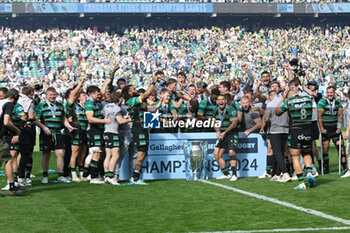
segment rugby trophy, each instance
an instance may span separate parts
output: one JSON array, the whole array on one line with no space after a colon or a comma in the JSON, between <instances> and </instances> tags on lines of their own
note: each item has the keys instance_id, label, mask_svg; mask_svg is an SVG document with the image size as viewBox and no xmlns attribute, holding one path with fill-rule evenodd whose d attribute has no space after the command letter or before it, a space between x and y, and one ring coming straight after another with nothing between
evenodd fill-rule
<instances>
[{"instance_id":1,"label":"rugby trophy","mask_svg":"<svg viewBox=\"0 0 350 233\"><path fill-rule=\"evenodd\" d=\"M183 147L185 158L185 163L186 179L189 180L193 180L195 181L199 179L206 179L207 177L207 171L206 167L208 152L208 143L206 140L205 142L199 141L189 141L183 143Z\"/></svg>"}]
</instances>

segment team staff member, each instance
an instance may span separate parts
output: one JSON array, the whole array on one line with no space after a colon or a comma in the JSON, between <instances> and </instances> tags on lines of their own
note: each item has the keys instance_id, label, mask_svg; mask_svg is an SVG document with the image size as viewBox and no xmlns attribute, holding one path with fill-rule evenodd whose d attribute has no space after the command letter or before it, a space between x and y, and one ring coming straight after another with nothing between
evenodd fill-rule
<instances>
[{"instance_id":1,"label":"team staff member","mask_svg":"<svg viewBox=\"0 0 350 233\"><path fill-rule=\"evenodd\" d=\"M19 154L19 139L16 144L11 143L12 136L8 136L10 137L7 137L7 141L10 146L10 152L13 159L14 159L12 164L14 176L14 179L15 183L18 183L18 163L20 159L18 158ZM11 119L14 125L21 130L22 129L21 125L22 126L26 118L23 108L17 101L15 104L14 102L14 107L12 112L11 115ZM13 89L14 95L15 93L14 100L18 100L19 96L19 92L17 90ZM8 184L1 190L9 190L9 184Z\"/></svg>"},{"instance_id":2,"label":"team staff member","mask_svg":"<svg viewBox=\"0 0 350 233\"><path fill-rule=\"evenodd\" d=\"M101 102L100 104L101 96L100 89L96 86L92 85L87 90L89 98L86 102L85 107L85 113L88 120L87 136L88 142L89 154L86 159L86 163L90 165L91 178L90 183L93 184L103 184L104 182L98 178L98 171L99 171L98 167L103 145L103 136L104 124L110 124L111 120L107 118L103 118L101 110Z\"/></svg>"},{"instance_id":3,"label":"team staff member","mask_svg":"<svg viewBox=\"0 0 350 233\"><path fill-rule=\"evenodd\" d=\"M290 127L289 131L288 144L290 152L292 156L294 169L298 178L299 185L294 188L301 190L306 190L306 186L304 182L303 170L300 161L300 154L302 154L305 167L307 174L308 185L313 188L315 184L315 180L312 174L312 159L310 155L311 150L312 136L312 100L307 96L302 96L298 95L297 91L293 90L289 91L289 87L287 87L283 95L282 99L275 110L275 114L279 116L283 113L288 111L290 119Z\"/></svg>"},{"instance_id":4,"label":"team staff member","mask_svg":"<svg viewBox=\"0 0 350 233\"><path fill-rule=\"evenodd\" d=\"M340 178L346 178L350 177L350 139L349 135L350 129L350 105L349 103L347 109L348 117L348 122L347 126L346 131L344 134L344 139L347 140L346 152L348 167L348 171ZM350 100L350 89L348 92L348 97Z\"/></svg>"},{"instance_id":5,"label":"team staff member","mask_svg":"<svg viewBox=\"0 0 350 233\"><path fill-rule=\"evenodd\" d=\"M84 108L87 98L85 93L81 91L83 83L88 80L84 77L73 90L67 92L68 96L68 100L66 104L66 113L68 121L74 129L71 133L71 150L72 152L70 162L70 168L73 182L80 182L83 174L83 166L87 152L87 138L86 131L88 123L85 113L85 108ZM79 166L80 178L78 178L76 171L76 162L79 157Z\"/></svg>"},{"instance_id":6,"label":"team staff member","mask_svg":"<svg viewBox=\"0 0 350 233\"><path fill-rule=\"evenodd\" d=\"M271 92L270 95L272 96L271 101L267 105L265 113L264 118L270 122L269 135L273 153L273 156L277 163L275 175L271 180L273 181L286 182L290 181L291 179L284 161L284 153L286 149L286 145L288 137L289 129L289 118L288 113L284 113L278 116L275 113L276 108L280 102L283 96L278 96L276 92Z\"/></svg>"},{"instance_id":7,"label":"team staff member","mask_svg":"<svg viewBox=\"0 0 350 233\"><path fill-rule=\"evenodd\" d=\"M33 159L32 157L36 139L36 133L35 126L33 123L35 120L35 103L33 99L34 93L34 88L26 86L24 86L18 100L18 103L22 105L26 116L27 120L31 121L31 123L27 123L23 133L20 136L20 160L18 172L19 172L19 184L23 186L31 186L32 182L30 178L32 169Z\"/></svg>"},{"instance_id":8,"label":"team staff member","mask_svg":"<svg viewBox=\"0 0 350 233\"><path fill-rule=\"evenodd\" d=\"M21 196L25 194L25 190L20 189L15 186L13 170L13 163L16 162L14 158L12 158L10 153L9 146L6 142L5 138L10 139L8 143L15 144L18 142L19 136L21 132L13 123L11 119L11 115L13 110L13 106L17 101L19 96L18 91L12 89L7 92L7 90L3 89L8 98L0 100L0 128L1 128L0 132L1 140L0 145L1 149L0 158L0 163L4 162L6 163L5 168L5 172L8 179L9 185L9 196Z\"/></svg>"},{"instance_id":9,"label":"team staff member","mask_svg":"<svg viewBox=\"0 0 350 233\"><path fill-rule=\"evenodd\" d=\"M66 183L71 182L64 177L64 147L63 136L61 131L65 125L70 132L74 129L70 126L65 116L64 109L62 103L56 101L57 94L55 88L49 87L46 92L46 99L40 103L35 110L37 120L36 121L37 126L41 127L40 140L40 149L43 153L43 159L42 163L43 169L43 183L48 183L48 175L49 161L51 153L51 150L54 150L57 158L58 178L58 182L62 183Z\"/></svg>"},{"instance_id":10,"label":"team staff member","mask_svg":"<svg viewBox=\"0 0 350 233\"><path fill-rule=\"evenodd\" d=\"M328 156L330 141L331 139L336 146L337 150L339 150L339 142L341 145L341 163L345 171L346 167L346 160L344 148L343 140L339 141L339 136L341 136L342 123L343 119L343 108L341 100L335 98L335 89L333 86L329 86L326 90L326 94L327 96L323 98L319 101L317 105L318 113L318 117L320 128L322 135L323 156L324 164L324 173L329 173L329 154Z\"/></svg>"},{"instance_id":11,"label":"team staff member","mask_svg":"<svg viewBox=\"0 0 350 233\"><path fill-rule=\"evenodd\" d=\"M238 135L234 130L236 127L238 122L237 119L237 113L233 107L227 104L227 100L224 95L219 94L217 98L218 109L214 113L214 117L217 121L221 121L221 128L214 128L217 133L217 142L214 153L214 156L220 167L224 175L216 179L230 179L230 181L237 181L237 160L235 151L238 141ZM232 173L232 177L230 174L226 166L225 161L222 157L225 151L228 151Z\"/></svg>"},{"instance_id":12,"label":"team staff member","mask_svg":"<svg viewBox=\"0 0 350 233\"><path fill-rule=\"evenodd\" d=\"M243 96L241 100L241 103L243 110L242 124L243 130L243 136L246 137L251 133L258 133L261 127L261 118L259 112L252 108L251 105L251 100L248 96Z\"/></svg>"},{"instance_id":13,"label":"team staff member","mask_svg":"<svg viewBox=\"0 0 350 233\"><path fill-rule=\"evenodd\" d=\"M103 115L110 120L111 120L111 124L105 125L104 134L103 136L104 140L106 156L104 161L105 183L115 185L119 185L118 181L114 177L114 171L119 155L120 144L119 125L122 124L129 123L131 120L128 114L123 118L119 105L123 101L123 97L121 93L113 91L110 97L112 102L106 104L103 109Z\"/></svg>"},{"instance_id":14,"label":"team staff member","mask_svg":"<svg viewBox=\"0 0 350 233\"><path fill-rule=\"evenodd\" d=\"M126 101L126 106L132 120L133 124L131 131L133 136L133 139L136 145L137 149L137 158L135 163L135 167L133 176L131 179L131 184L148 185L144 181L140 179L140 175L143 161L147 155L149 142L149 137L148 130L143 128L143 114L147 109L147 98L150 96L154 89L157 81L157 76L153 74L152 81L150 86L145 93L139 95L136 88L131 85L126 86L123 90L123 94Z\"/></svg>"}]
</instances>

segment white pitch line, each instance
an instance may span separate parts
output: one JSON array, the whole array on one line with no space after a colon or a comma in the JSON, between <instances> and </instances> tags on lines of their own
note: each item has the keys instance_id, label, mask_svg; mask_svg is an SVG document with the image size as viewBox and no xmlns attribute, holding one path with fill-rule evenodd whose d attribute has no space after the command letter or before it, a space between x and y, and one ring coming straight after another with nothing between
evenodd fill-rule
<instances>
[{"instance_id":1,"label":"white pitch line","mask_svg":"<svg viewBox=\"0 0 350 233\"><path fill-rule=\"evenodd\" d=\"M283 229L278 229L260 230L243 230L231 231L213 232L207 232L208 233L256 233L273 232L291 232L310 231L327 231L332 230L330 231L339 230L346 230L350 229L350 227L328 227L326 228L307 228ZM206 232L202 232L202 233L206 233Z\"/></svg>"},{"instance_id":2,"label":"white pitch line","mask_svg":"<svg viewBox=\"0 0 350 233\"><path fill-rule=\"evenodd\" d=\"M239 193L262 200L268 201L277 204L294 209L321 217L341 223L350 226L350 220L344 219L330 215L324 213L319 211L302 207L286 202L278 200L279 199L272 198L257 194L249 192L235 188L217 183L212 182L205 180L199 180L203 183L209 184L223 188L229 190Z\"/></svg>"}]
</instances>

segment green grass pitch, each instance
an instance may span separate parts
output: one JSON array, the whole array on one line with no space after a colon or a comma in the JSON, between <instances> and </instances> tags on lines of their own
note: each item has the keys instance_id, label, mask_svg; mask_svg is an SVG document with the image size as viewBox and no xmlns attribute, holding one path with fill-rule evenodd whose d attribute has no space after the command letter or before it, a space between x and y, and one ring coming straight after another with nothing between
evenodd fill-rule
<instances>
[{"instance_id":1,"label":"green grass pitch","mask_svg":"<svg viewBox=\"0 0 350 233\"><path fill-rule=\"evenodd\" d=\"M0 198L0 232L92 232L202 232L291 228L326 227L341 227L347 225L265 201L246 196L235 192L199 182L192 182L184 180L172 180L150 181L148 186L122 186L116 187L109 185L92 185L85 183L61 184L50 183L46 185L40 184L41 154L37 151L34 155L34 162L33 173L37 176L33 180L33 187L28 189L28 195L24 197L10 197ZM293 189L297 182L281 183L271 182L267 179L261 180L254 178L241 178L236 182L209 180L247 191L274 198L306 208L317 210L330 215L350 220L350 212L348 207L350 198L350 179L340 179L337 173L318 177L316 188L303 191L298 191ZM331 172L336 173L338 168L336 151L333 146L330 153L331 157ZM50 169L56 169L55 156L51 156ZM5 186L5 177L0 175L0 187ZM55 179L57 175L50 175L50 179ZM350 230L342 230L336 232L350 232ZM0 193L7 194L3 190Z\"/></svg>"}]
</instances>

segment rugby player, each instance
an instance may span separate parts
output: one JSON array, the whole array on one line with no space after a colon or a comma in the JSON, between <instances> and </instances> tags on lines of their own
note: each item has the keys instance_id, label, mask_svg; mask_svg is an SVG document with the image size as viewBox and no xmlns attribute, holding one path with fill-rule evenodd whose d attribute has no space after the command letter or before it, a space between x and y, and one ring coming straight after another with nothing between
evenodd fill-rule
<instances>
[{"instance_id":1,"label":"rugby player","mask_svg":"<svg viewBox=\"0 0 350 233\"><path fill-rule=\"evenodd\" d=\"M315 179L312 175L312 160L310 154L311 150L312 136L312 101L310 97L306 96L300 96L296 90L290 90L289 92L289 87L285 87L287 88L283 94L282 98L275 111L276 116L281 116L284 112L288 112L290 119L290 126L288 140L288 144L291 156L293 160L293 166L299 182L299 185L295 187L295 189L306 190L306 186L304 180L303 169L300 162L300 155L302 155L305 167L307 173L308 187L315 187ZM288 85L295 85L292 80Z\"/></svg>"},{"instance_id":2,"label":"rugby player","mask_svg":"<svg viewBox=\"0 0 350 233\"><path fill-rule=\"evenodd\" d=\"M231 106L227 104L227 100L223 94L218 94L217 101L218 107L214 113L213 116L216 120L221 122L221 128L214 127L217 134L217 142L214 153L214 156L220 167L224 175L216 179L230 179L230 181L237 181L237 160L235 151L238 141L238 135L234 130L237 126L237 113L235 109ZM222 157L225 151L228 151L232 173L231 176L229 172L224 159Z\"/></svg>"}]
</instances>

